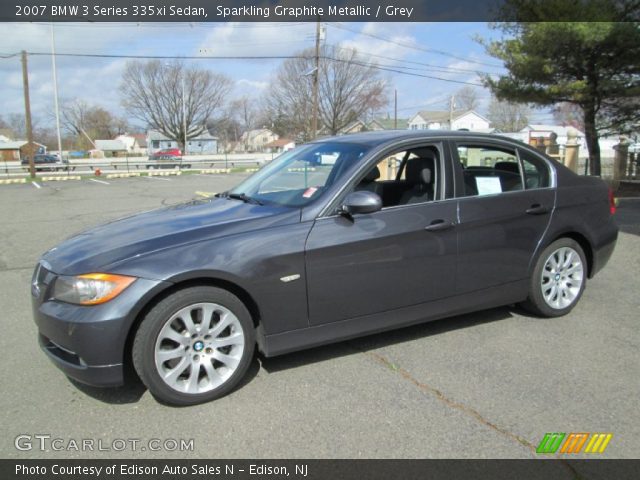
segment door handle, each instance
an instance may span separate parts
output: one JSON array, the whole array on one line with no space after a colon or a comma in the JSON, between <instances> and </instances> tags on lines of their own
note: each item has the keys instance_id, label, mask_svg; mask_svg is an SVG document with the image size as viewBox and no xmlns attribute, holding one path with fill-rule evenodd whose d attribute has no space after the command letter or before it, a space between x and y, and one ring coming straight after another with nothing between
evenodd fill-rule
<instances>
[{"instance_id":1,"label":"door handle","mask_svg":"<svg viewBox=\"0 0 640 480\"><path fill-rule=\"evenodd\" d=\"M454 227L454 223L440 219L439 220L435 220L429 225L425 227L426 232L427 231L439 231L448 229Z\"/></svg>"},{"instance_id":2,"label":"door handle","mask_svg":"<svg viewBox=\"0 0 640 480\"><path fill-rule=\"evenodd\" d=\"M544 214L549 212L549 209L543 205L539 204L534 204L529 208L525 210L525 213L532 215L539 215Z\"/></svg>"}]
</instances>

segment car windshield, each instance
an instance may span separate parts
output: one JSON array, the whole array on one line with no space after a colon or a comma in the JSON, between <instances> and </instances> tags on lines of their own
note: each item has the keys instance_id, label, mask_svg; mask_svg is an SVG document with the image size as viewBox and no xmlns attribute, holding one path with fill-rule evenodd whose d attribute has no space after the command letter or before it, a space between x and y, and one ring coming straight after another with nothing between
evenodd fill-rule
<instances>
[{"instance_id":1,"label":"car windshield","mask_svg":"<svg viewBox=\"0 0 640 480\"><path fill-rule=\"evenodd\" d=\"M345 175L370 148L371 146L339 142L333 143L328 142L310 144L290 151L278 157L268 165L227 193L226 196L256 203L274 204L291 207L301 207L319 199L328 188Z\"/></svg>"}]
</instances>

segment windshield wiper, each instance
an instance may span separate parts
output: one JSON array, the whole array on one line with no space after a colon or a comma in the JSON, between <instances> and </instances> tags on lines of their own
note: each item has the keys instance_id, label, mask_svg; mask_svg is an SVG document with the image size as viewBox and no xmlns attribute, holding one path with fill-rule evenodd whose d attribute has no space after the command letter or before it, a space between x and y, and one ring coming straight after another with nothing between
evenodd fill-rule
<instances>
[{"instance_id":1,"label":"windshield wiper","mask_svg":"<svg viewBox=\"0 0 640 480\"><path fill-rule=\"evenodd\" d=\"M256 199L248 196L244 193L239 193L225 192L223 195L227 198L235 199L240 200L246 203L259 205L263 205L263 203Z\"/></svg>"}]
</instances>

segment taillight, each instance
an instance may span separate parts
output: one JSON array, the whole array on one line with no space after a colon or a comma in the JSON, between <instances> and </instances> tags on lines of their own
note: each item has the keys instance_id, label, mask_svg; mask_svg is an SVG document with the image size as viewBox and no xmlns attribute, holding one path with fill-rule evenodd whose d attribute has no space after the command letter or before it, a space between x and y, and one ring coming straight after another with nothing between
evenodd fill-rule
<instances>
[{"instance_id":1,"label":"taillight","mask_svg":"<svg viewBox=\"0 0 640 480\"><path fill-rule=\"evenodd\" d=\"M608 194L610 210L610 214L613 215L616 213L616 202L613 191L610 187L608 193Z\"/></svg>"}]
</instances>

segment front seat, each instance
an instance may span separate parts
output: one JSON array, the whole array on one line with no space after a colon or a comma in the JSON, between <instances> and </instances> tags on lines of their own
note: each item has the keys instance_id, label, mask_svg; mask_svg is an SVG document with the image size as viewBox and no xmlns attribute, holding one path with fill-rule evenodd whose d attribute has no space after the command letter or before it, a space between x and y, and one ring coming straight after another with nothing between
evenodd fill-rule
<instances>
[{"instance_id":1,"label":"front seat","mask_svg":"<svg viewBox=\"0 0 640 480\"><path fill-rule=\"evenodd\" d=\"M519 167L518 163L514 162L500 161L495 163L494 170L500 179L502 191L522 190L522 186Z\"/></svg>"},{"instance_id":2,"label":"front seat","mask_svg":"<svg viewBox=\"0 0 640 480\"><path fill-rule=\"evenodd\" d=\"M356 191L369 191L377 194L382 198L382 183L375 181L380 178L381 175L378 167L376 166L366 174L366 175L354 189Z\"/></svg>"},{"instance_id":3,"label":"front seat","mask_svg":"<svg viewBox=\"0 0 640 480\"><path fill-rule=\"evenodd\" d=\"M407 160L405 176L409 189L402 194L399 204L401 205L426 202L434 199L434 188L435 157L420 157Z\"/></svg>"}]
</instances>

